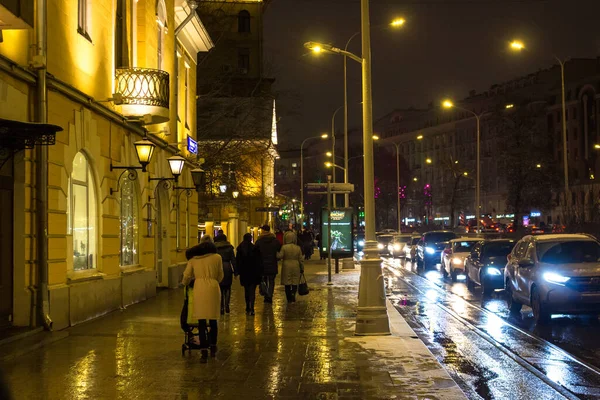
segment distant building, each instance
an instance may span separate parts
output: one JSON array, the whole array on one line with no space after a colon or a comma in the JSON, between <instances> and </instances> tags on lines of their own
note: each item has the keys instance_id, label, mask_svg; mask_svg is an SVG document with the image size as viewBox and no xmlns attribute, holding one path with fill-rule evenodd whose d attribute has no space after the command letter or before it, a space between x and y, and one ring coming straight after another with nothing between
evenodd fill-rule
<instances>
[{"instance_id":1,"label":"distant building","mask_svg":"<svg viewBox=\"0 0 600 400\"><path fill-rule=\"evenodd\" d=\"M446 224L450 219L449 199L453 190L452 170L447 165L456 162L465 170L474 173L476 156L476 120L471 114L457 109L445 110L432 106L427 109L405 109L392 111L375 122L375 131L381 133L383 143L400 143L400 153L411 173L411 181L400 183L409 187L403 219L410 221L427 219ZM511 145L496 130L488 118L491 114L509 110L506 105L541 104L545 111L544 131L539 135L549 135L555 151L539 163L555 163L558 167L562 183L562 128L560 68L557 65L511 81L494 85L484 93L471 92L469 96L461 100L455 99L457 105L481 115L481 214L488 214L507 221L513 218L505 203L509 184L502 168L502 151ZM574 59L567 62L565 68L570 191L572 196L572 203L581 217L589 219L600 188L595 182L599 169L598 150L594 148L600 134L598 125L600 93L600 63L598 59ZM462 211L468 216L475 216L475 191L474 174L462 180L458 192L456 212ZM531 216L539 222L559 222L563 211L558 205L564 201L560 190L555 199L556 208L549 210L530 210ZM424 188L431 184L432 203L428 210L424 205Z\"/></svg>"},{"instance_id":2,"label":"distant building","mask_svg":"<svg viewBox=\"0 0 600 400\"><path fill-rule=\"evenodd\" d=\"M224 229L233 245L238 243L246 232L257 233L258 227L266 223L271 223L273 215L255 209L276 204L274 185L274 161L277 156L277 122L276 103L270 88L275 79L268 77L263 64L263 15L268 1L200 1L197 11L217 45L213 51L204 55L198 65L197 135L204 159L203 169L208 170L209 190L200 208L199 223L201 231L212 234L219 229Z\"/></svg>"}]
</instances>

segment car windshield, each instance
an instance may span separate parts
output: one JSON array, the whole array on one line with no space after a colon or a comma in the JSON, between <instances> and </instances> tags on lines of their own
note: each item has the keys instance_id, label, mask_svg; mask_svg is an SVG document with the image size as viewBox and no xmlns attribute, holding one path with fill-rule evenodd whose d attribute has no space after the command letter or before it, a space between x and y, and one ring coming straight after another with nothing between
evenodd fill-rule
<instances>
[{"instance_id":1,"label":"car windshield","mask_svg":"<svg viewBox=\"0 0 600 400\"><path fill-rule=\"evenodd\" d=\"M491 242L493 243L488 243L484 245L483 252L483 257L487 258L492 257L504 257L508 256L511 252L514 246L515 242Z\"/></svg>"},{"instance_id":2,"label":"car windshield","mask_svg":"<svg viewBox=\"0 0 600 400\"><path fill-rule=\"evenodd\" d=\"M377 241L380 243L387 244L392 241L393 237L394 236L388 235L382 235L377 237Z\"/></svg>"},{"instance_id":3,"label":"car windshield","mask_svg":"<svg viewBox=\"0 0 600 400\"><path fill-rule=\"evenodd\" d=\"M434 233L431 233L426 236L426 242L432 242L436 243L445 242L456 238L456 234L452 232L438 232Z\"/></svg>"},{"instance_id":4,"label":"car windshield","mask_svg":"<svg viewBox=\"0 0 600 400\"><path fill-rule=\"evenodd\" d=\"M537 256L540 262L552 264L575 263L588 263L600 261L600 246L597 242L589 240L582 240L580 241L565 241L539 242L537 245Z\"/></svg>"},{"instance_id":5,"label":"car windshield","mask_svg":"<svg viewBox=\"0 0 600 400\"><path fill-rule=\"evenodd\" d=\"M472 249L477 242L478 241L462 241L458 242L454 242L453 248L453 252L457 253L460 252L471 252Z\"/></svg>"}]
</instances>

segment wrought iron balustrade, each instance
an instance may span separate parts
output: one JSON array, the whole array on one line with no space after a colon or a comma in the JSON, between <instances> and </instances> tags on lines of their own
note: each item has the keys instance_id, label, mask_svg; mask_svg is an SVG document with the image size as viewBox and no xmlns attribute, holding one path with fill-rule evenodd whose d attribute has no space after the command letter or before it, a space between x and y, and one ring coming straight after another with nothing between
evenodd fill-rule
<instances>
[{"instance_id":1,"label":"wrought iron balustrade","mask_svg":"<svg viewBox=\"0 0 600 400\"><path fill-rule=\"evenodd\" d=\"M131 67L132 68L117 68L116 73L115 92L121 94L122 98L122 104L127 105L133 105L152 106L168 108L170 96L169 89L169 74L164 71L155 69Z\"/></svg>"}]
</instances>

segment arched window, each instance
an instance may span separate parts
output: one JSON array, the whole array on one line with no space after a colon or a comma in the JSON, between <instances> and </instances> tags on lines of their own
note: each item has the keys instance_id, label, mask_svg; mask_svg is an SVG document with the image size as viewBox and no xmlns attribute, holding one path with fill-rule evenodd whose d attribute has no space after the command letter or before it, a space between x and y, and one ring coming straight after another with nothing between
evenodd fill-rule
<instances>
[{"instance_id":1,"label":"arched window","mask_svg":"<svg viewBox=\"0 0 600 400\"><path fill-rule=\"evenodd\" d=\"M97 203L94 182L90 169L88 161L83 153L79 151L76 155L73 161L73 167L69 184L69 226L73 240L73 270L82 270L96 268L97 254Z\"/></svg>"},{"instance_id":2,"label":"arched window","mask_svg":"<svg viewBox=\"0 0 600 400\"><path fill-rule=\"evenodd\" d=\"M250 20L250 13L246 10L241 10L238 14L238 32L243 33L248 33L251 31Z\"/></svg>"},{"instance_id":3,"label":"arched window","mask_svg":"<svg viewBox=\"0 0 600 400\"><path fill-rule=\"evenodd\" d=\"M167 26L167 17L166 6L164 0L157 0L156 5L156 11L157 33L157 69L162 69L163 54L164 42L164 37L166 32Z\"/></svg>"},{"instance_id":4,"label":"arched window","mask_svg":"<svg viewBox=\"0 0 600 400\"><path fill-rule=\"evenodd\" d=\"M121 247L120 256L120 266L138 265L138 228L139 224L138 217L139 213L138 198L134 182L124 175L121 179L122 180L120 185L121 189L120 210L121 219L120 238Z\"/></svg>"}]
</instances>

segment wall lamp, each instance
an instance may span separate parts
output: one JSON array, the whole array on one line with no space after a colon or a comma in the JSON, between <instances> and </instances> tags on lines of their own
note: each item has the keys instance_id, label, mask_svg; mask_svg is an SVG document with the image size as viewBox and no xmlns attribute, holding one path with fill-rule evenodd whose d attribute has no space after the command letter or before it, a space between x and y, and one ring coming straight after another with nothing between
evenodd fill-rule
<instances>
[{"instance_id":1,"label":"wall lamp","mask_svg":"<svg viewBox=\"0 0 600 400\"><path fill-rule=\"evenodd\" d=\"M124 170L121 174L118 179L117 189L110 188L110 195L112 195L120 190L120 181L124 173L128 172L128 179L133 181L137 179L137 174L136 170L141 169L142 172L147 172L146 168L151 161L155 149L155 145L145 137L142 140L134 142L137 157L141 166L114 166L111 159L110 166L110 171L117 170Z\"/></svg>"}]
</instances>

